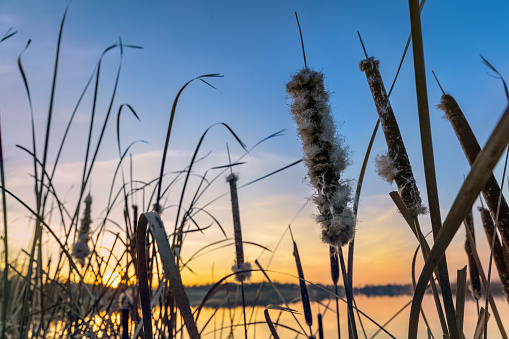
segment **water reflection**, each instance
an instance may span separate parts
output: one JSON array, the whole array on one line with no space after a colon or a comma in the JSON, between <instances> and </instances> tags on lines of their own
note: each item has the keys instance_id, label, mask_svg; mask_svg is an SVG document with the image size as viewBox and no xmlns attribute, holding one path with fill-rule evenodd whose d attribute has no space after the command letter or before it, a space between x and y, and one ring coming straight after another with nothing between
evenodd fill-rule
<instances>
[{"instance_id":1,"label":"water reflection","mask_svg":"<svg viewBox=\"0 0 509 339\"><path fill-rule=\"evenodd\" d=\"M234 338L244 338L243 316L241 307L217 309L209 308L203 309L199 318L198 329L203 329L202 338L226 338L232 333ZM356 299L357 307L381 325L385 323L411 301L411 296L379 296L369 297L357 294ZM323 304L312 303L313 318L313 334L317 335L317 312L323 313L324 334L326 338L337 338L337 328L334 301L330 303L328 308L326 300ZM271 335L263 315L264 307L251 307L247 309L248 329L248 338L267 338ZM410 311L409 305L393 320L384 328L396 338L406 338L408 334L408 322ZM423 309L435 338L443 338L432 295L426 295L423 301ZM464 333L466 338L472 338L474 333L477 320L477 308L475 302L467 299L465 306ZM301 332L300 328L290 313L271 310L270 315L272 320ZM509 308L505 298L495 298L500 316L505 327L509 331ZM361 316L362 326L358 323L359 332L364 331L367 337L371 338L379 328L372 322ZM347 337L346 306L343 302L340 306L340 317L341 337ZM493 315L488 322L488 333L490 338L500 338L501 336ZM303 316L301 303L291 303L290 307L298 311L297 319L302 323L305 330L309 333ZM295 332L287 328L279 326L277 330L282 338L296 337ZM427 338L427 329L421 315L418 338ZM391 338L385 333L381 332L376 335L376 338ZM305 338L301 334L299 338Z\"/></svg>"}]
</instances>

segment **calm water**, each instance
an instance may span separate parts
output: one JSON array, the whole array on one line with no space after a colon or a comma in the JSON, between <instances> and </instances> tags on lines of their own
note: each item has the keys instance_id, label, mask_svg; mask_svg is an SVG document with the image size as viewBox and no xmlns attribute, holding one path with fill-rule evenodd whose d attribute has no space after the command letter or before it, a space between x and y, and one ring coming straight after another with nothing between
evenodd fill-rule
<instances>
[{"instance_id":1,"label":"calm water","mask_svg":"<svg viewBox=\"0 0 509 339\"><path fill-rule=\"evenodd\" d=\"M357 295L356 298L357 306L374 320L382 325L407 304L411 301L411 296L386 297L388 296L370 297ZM214 318L208 324L202 334L203 338L227 338L230 331L231 320L233 317L234 338L244 338L243 318L242 309L238 307L230 310L226 309L217 311ZM313 333L317 332L317 314L319 310L323 315L325 338L337 338L336 314L330 310L326 310L327 302L321 305L316 303L312 304L313 318ZM248 338L268 338L270 334L264 318L264 307L248 308L248 320L260 322L260 324L248 326ZM407 338L410 305L384 328L396 338ZM426 295L423 304L423 308L435 338L442 338L440 327L432 295ZM475 302L467 300L465 307L464 331L466 338L472 338L477 321L477 310ZM509 331L509 307L504 298L496 298L496 304L506 331ZM342 338L347 338L346 305L340 301L340 321ZM366 318L361 319L368 339L372 337L379 328ZM501 338L493 315L488 322L488 338ZM296 329L301 329L289 313L283 312L280 318L280 323ZM301 313L296 316L308 334L310 328L305 324L301 303L294 303L289 306ZM204 309L199 319L198 326L201 330L214 311L213 309ZM305 338L285 328L278 328L278 334L283 338ZM427 338L425 324L420 316L421 321L419 327L419 338ZM279 314L278 310L270 310L271 320L275 322ZM386 333L380 332L375 338L391 338ZM364 337L360 326L357 321L360 337ZM329 307L335 310L335 302L330 302Z\"/></svg>"}]
</instances>

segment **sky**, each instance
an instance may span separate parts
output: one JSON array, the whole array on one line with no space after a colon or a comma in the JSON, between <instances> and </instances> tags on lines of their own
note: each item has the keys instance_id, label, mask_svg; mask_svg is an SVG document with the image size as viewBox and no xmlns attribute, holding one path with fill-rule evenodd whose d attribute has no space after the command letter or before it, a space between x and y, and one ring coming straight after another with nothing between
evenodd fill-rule
<instances>
[{"instance_id":1,"label":"sky","mask_svg":"<svg viewBox=\"0 0 509 339\"><path fill-rule=\"evenodd\" d=\"M31 43L22 56L33 102L39 157L42 152L58 33L65 7L69 5L63 32L51 134L49 159L53 161L70 115L104 49L120 40L123 44L143 47L123 49L122 66L112 114L92 177L90 191L93 196L92 217L98 219L102 214L119 157L116 138L116 114L122 103L134 107L140 121L125 109L119 122L122 150L132 142L133 177L148 181L158 176L170 112L175 96L185 83L199 75L219 73L222 77L206 79L211 86L195 80L183 92L178 103L170 142L166 171L173 172L186 168L204 131L215 123L226 123L249 148L273 133L284 130L283 134L265 141L242 158L244 164L234 167L242 185L303 158L302 150L289 109L290 100L284 89L291 75L304 66L295 12L299 15L308 66L324 72L338 131L351 153L351 163L342 177L356 183L377 115L368 84L357 64L365 57L357 33L361 33L368 55L378 59L386 88L392 84L411 28L407 1L259 1L255 2L213 1L54 1L0 1L0 33L12 28L18 33L0 44L0 113L7 188L34 207L31 158L15 145L31 148L30 107L16 60L30 39ZM482 147L508 104L501 81L482 62L481 55L508 77L509 33L505 24L509 13L509 1L427 1L421 14L432 133L442 220L445 216L470 169L452 128L436 107L442 94L430 71L434 70L445 91L456 97ZM246 258L272 270L273 280L295 282L296 271L288 229L290 223L297 242L306 278L314 283L330 283L328 248L319 240L319 228L313 218L316 209L308 202L313 194L304 165L300 164L239 190L243 239L274 250L273 255L254 245L245 245ZM360 286L371 284L409 283L411 262L417 243L387 193L398 189L377 176L373 158L387 150L382 133L378 133L368 165L360 201L356 238L354 282ZM427 201L420 140L412 55L410 48L390 98L423 200ZM88 90L79 109L57 171L55 185L68 204L75 207L93 98ZM210 129L198 154L207 157L195 167L195 174L202 175L209 168L228 164L227 143L233 162L245 152L223 125L216 125ZM195 274L183 271L184 282L195 284L215 281L229 272L235 258L233 245L207 253L190 263ZM220 221L230 239L234 236L225 173L211 169L207 178L220 175L200 201L202 206L214 200L206 209ZM97 142L99 126L107 111L120 58L119 48L106 53L101 68L96 127L93 138ZM8 199L10 252L29 248L34 226L18 203ZM217 225L203 232L189 235L181 254L188 258L202 246L224 239ZM468 262L463 250L464 230L460 229L447 253L451 275ZM163 219L169 233L173 229L182 180L177 182L168 194ZM476 215L476 233L483 262L487 262L486 238ZM184 198L191 198L198 181L195 176ZM425 234L431 229L427 217L420 219ZM112 244L109 232L100 244L106 249ZM496 180L502 181L502 165L495 169ZM211 224L210 218L200 214L200 223ZM134 203L143 204L143 195L137 194ZM58 221L53 221L54 230L61 232ZM107 229L119 232L112 223Z\"/></svg>"}]
</instances>

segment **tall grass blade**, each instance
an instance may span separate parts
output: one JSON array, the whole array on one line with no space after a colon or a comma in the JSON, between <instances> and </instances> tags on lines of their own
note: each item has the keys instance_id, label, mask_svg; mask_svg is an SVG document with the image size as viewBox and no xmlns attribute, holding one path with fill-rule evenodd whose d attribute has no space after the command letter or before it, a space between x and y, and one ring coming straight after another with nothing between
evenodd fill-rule
<instances>
[{"instance_id":1,"label":"tall grass blade","mask_svg":"<svg viewBox=\"0 0 509 339\"><path fill-rule=\"evenodd\" d=\"M165 145L163 149L163 153L160 171L158 186L158 190L156 204L156 209L160 207L161 191L162 185L162 181L166 159L173 123L174 118L178 101L181 95L184 90L189 84L195 80L210 77L222 77L218 74L205 74L207 75L202 75L192 79L183 85L177 94L172 106L168 128L166 136Z\"/></svg>"},{"instance_id":2,"label":"tall grass blade","mask_svg":"<svg viewBox=\"0 0 509 339\"><path fill-rule=\"evenodd\" d=\"M427 93L425 68L423 42L421 28L419 0L409 0L411 26L415 76L420 129L424 168L430 215L434 238L436 239L442 224L435 171L433 149ZM451 339L458 339L459 335L457 329L456 318L450 285L446 258L444 254L438 265L439 278L446 315Z\"/></svg>"},{"instance_id":3,"label":"tall grass blade","mask_svg":"<svg viewBox=\"0 0 509 339\"><path fill-rule=\"evenodd\" d=\"M8 39L17 33L17 32L15 29L13 32L13 28L9 28L2 38L0 39L0 43Z\"/></svg>"},{"instance_id":4,"label":"tall grass blade","mask_svg":"<svg viewBox=\"0 0 509 339\"><path fill-rule=\"evenodd\" d=\"M463 330L464 319L465 303L466 286L467 270L466 266L462 269L457 271L457 279L456 302L456 312L458 328L458 332L460 336L460 338L464 339Z\"/></svg>"},{"instance_id":5,"label":"tall grass blade","mask_svg":"<svg viewBox=\"0 0 509 339\"><path fill-rule=\"evenodd\" d=\"M408 225L414 234L419 243L419 248L421 249L424 260L426 261L429 255L430 248L422 232L417 219L412 217L400 196L397 192L391 192L390 195L398 209L405 219ZM434 300L443 334L448 334L447 325L437 289L434 278L431 278L429 282L432 289ZM414 274L415 268L415 255L412 267L412 274L414 289L415 290ZM435 269L435 276L439 276L437 271ZM424 318L424 313L421 309L421 312ZM429 327L426 320L425 321L427 326Z\"/></svg>"},{"instance_id":6,"label":"tall grass blade","mask_svg":"<svg viewBox=\"0 0 509 339\"><path fill-rule=\"evenodd\" d=\"M241 147L246 151L246 146L235 133L227 124L223 123L216 123L207 128L207 129L202 135L196 147L189 166L187 167L186 174L181 193L179 203L177 208L177 212L175 220L174 233L177 235L173 237L172 248L178 248L181 252L183 243L182 236L182 231L186 220L180 220L180 212L182 209L183 202L186 191L187 186L193 165L196 163L196 159L201 146L206 136L210 129L217 125L224 126L236 140ZM157 208L161 208L158 200L156 203ZM161 183L159 180L159 187ZM162 178L160 175L160 181ZM178 226L180 221L180 227Z\"/></svg>"},{"instance_id":7,"label":"tall grass blade","mask_svg":"<svg viewBox=\"0 0 509 339\"><path fill-rule=\"evenodd\" d=\"M483 332L485 321L486 323L489 318L490 314L483 308L481 308L480 314L475 329L473 338L475 339L479 339L483 338Z\"/></svg>"},{"instance_id":8,"label":"tall grass blade","mask_svg":"<svg viewBox=\"0 0 509 339\"><path fill-rule=\"evenodd\" d=\"M264 311L264 316L266 320L266 322L274 339L278 339L280 338L278 334L270 317L269 312L267 307Z\"/></svg>"},{"instance_id":9,"label":"tall grass blade","mask_svg":"<svg viewBox=\"0 0 509 339\"><path fill-rule=\"evenodd\" d=\"M259 263L258 260L255 260L255 263L264 275L267 280L271 285L278 296L288 309L290 309L289 305L285 299L279 291L265 271ZM291 312L293 317L301 329L303 334L307 336L308 336L306 332L294 314L293 313L295 312Z\"/></svg>"},{"instance_id":10,"label":"tall grass blade","mask_svg":"<svg viewBox=\"0 0 509 339\"><path fill-rule=\"evenodd\" d=\"M9 263L8 234L7 209L6 197L5 190L2 190L2 206L4 230L3 234L4 256L3 283L2 318L2 331L1 333L2 339L4 339L6 334L6 322L8 310L9 296L9 282L8 275L9 267ZM2 136L2 132L1 123L0 124L0 182L3 188L5 185L5 176L3 154Z\"/></svg>"},{"instance_id":11,"label":"tall grass blade","mask_svg":"<svg viewBox=\"0 0 509 339\"><path fill-rule=\"evenodd\" d=\"M46 163L49 146L49 141L52 119L53 107L58 69L62 33L68 8L68 6L65 11L61 22L56 51L55 62L50 99L47 122L42 164L42 168L46 168ZM20 337L25 338L28 334L28 330L27 326L31 321L31 313L29 309L29 301L32 297L31 288L29 284L28 284L24 292L23 304L22 309L23 310L20 327ZM31 248L27 276L27 281L30 282L32 278L34 264L35 252L41 241L42 233L42 227L38 219L36 221L35 232ZM44 186L44 175L41 175L39 183L39 188L36 188L36 197L37 215L44 215L44 210L42 204L42 193ZM42 263L38 262L38 268ZM37 177L36 179L36 187L37 185Z\"/></svg>"},{"instance_id":12,"label":"tall grass blade","mask_svg":"<svg viewBox=\"0 0 509 339\"><path fill-rule=\"evenodd\" d=\"M294 255L298 274L301 298L306 323L310 328L310 332L312 333L311 327L313 322L309 296L304 276L303 270L297 245L293 238L293 235L290 227L290 233L292 237L293 247L293 257Z\"/></svg>"}]
</instances>

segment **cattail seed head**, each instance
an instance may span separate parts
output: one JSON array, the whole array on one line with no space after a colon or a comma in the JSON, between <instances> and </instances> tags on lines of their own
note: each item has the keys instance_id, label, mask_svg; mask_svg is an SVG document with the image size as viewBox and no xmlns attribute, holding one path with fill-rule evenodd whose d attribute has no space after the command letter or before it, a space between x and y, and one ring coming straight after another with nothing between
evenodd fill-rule
<instances>
[{"instance_id":1,"label":"cattail seed head","mask_svg":"<svg viewBox=\"0 0 509 339\"><path fill-rule=\"evenodd\" d=\"M441 98L440 104L436 106L444 111L446 117L450 122L454 130L469 163L472 166L477 156L481 151L481 148L465 116L455 99L450 94L444 94ZM495 219L498 211L498 216L497 227L501 233L503 246L505 251L509 252L509 207L504 197L501 193L500 187L495 177L491 174L488 182L482 192L487 205L491 213L492 218ZM500 206L498 205L499 197L501 197Z\"/></svg>"},{"instance_id":2,"label":"cattail seed head","mask_svg":"<svg viewBox=\"0 0 509 339\"><path fill-rule=\"evenodd\" d=\"M379 69L379 61L374 59L374 56L361 61L359 66L361 71L365 72L368 82L377 110L388 147L388 151L386 156L389 160L385 159L384 164L390 164L390 171L386 166L382 166L382 173L392 177L397 184L399 193L407 208L414 217L420 214L424 214L428 211L423 205L413 174L409 159L401 135L397 122L385 89ZM384 175L384 179L389 179Z\"/></svg>"},{"instance_id":3,"label":"cattail seed head","mask_svg":"<svg viewBox=\"0 0 509 339\"><path fill-rule=\"evenodd\" d=\"M329 246L330 258L331 277L334 285L337 286L339 279L340 274L339 267L339 260L338 253L336 247L332 246Z\"/></svg>"},{"instance_id":4,"label":"cattail seed head","mask_svg":"<svg viewBox=\"0 0 509 339\"><path fill-rule=\"evenodd\" d=\"M324 73L304 68L292 76L286 87L287 91L292 97L291 111L297 125L297 129L301 139L306 164L311 185L315 188L316 192L313 200L318 208L319 214L315 217L322 229L322 240L331 245L345 245L353 238L355 230L354 215L349 205L351 201L351 189L347 182L341 179L341 174L349 163L348 150L342 143L337 134L335 124L332 117L329 99L329 94L324 87Z\"/></svg>"},{"instance_id":5,"label":"cattail seed head","mask_svg":"<svg viewBox=\"0 0 509 339\"><path fill-rule=\"evenodd\" d=\"M493 258L499 275L500 281L504 291L506 298L509 303L509 268L505 259L504 250L500 241L498 235L495 231L495 226L489 210L480 206L478 209L480 213L484 229L488 240L490 245L494 242L493 254Z\"/></svg>"},{"instance_id":6,"label":"cattail seed head","mask_svg":"<svg viewBox=\"0 0 509 339\"><path fill-rule=\"evenodd\" d=\"M77 261L82 265L84 265L85 258L89 256L91 252L88 245L88 241L90 240L90 236L91 214L91 209L92 197L89 193L84 201L85 203L84 215L81 220L81 224L78 232L78 236L77 241L73 244L72 254Z\"/></svg>"},{"instance_id":7,"label":"cattail seed head","mask_svg":"<svg viewBox=\"0 0 509 339\"><path fill-rule=\"evenodd\" d=\"M473 241L474 239L473 247L471 244L468 237L466 238L464 247L468 258L468 263L470 279L470 286L469 288L472 296L475 300L479 300L481 297L481 283L476 263L474 257L473 252L473 248L475 248L475 233L472 213L471 212L467 214L464 224L467 230L472 236Z\"/></svg>"}]
</instances>

